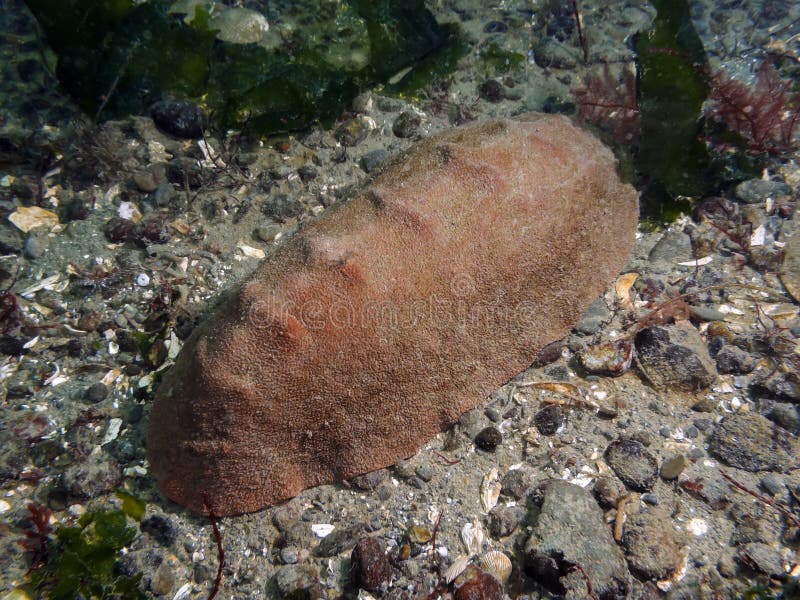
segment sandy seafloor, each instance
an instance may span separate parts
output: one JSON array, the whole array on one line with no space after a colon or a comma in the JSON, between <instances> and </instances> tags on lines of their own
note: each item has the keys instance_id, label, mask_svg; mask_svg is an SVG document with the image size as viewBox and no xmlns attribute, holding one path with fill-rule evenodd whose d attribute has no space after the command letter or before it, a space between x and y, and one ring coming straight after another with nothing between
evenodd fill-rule
<instances>
[{"instance_id":1,"label":"sandy seafloor","mask_svg":"<svg viewBox=\"0 0 800 600\"><path fill-rule=\"evenodd\" d=\"M538 531L536 512L524 495L549 478L560 478L594 491L610 535L624 509L629 520L619 542L632 572L629 598L740 598L760 587L764 597L797 597L800 536L800 470L800 383L797 378L798 305L784 286L798 288L797 201L800 185L796 153L775 157L760 180L723 191L725 207L712 223L683 217L662 231L641 230L626 270L640 275L623 299L611 285L549 363L521 374L404 462L355 485L330 485L307 490L284 506L220 521L226 562L219 598L428 597L448 567L462 555L476 562L489 550L505 552L514 568L503 592L510 598L556 598L522 569L527 539ZM626 40L651 22L654 10L645 0L581 1L590 59L584 66L569 34L563 44L536 23L544 2L429 2L438 20L459 22L474 51L460 61L449 88L415 103L368 92L357 99L349 117L366 138L345 150L331 130L313 129L238 150L243 172L205 159L197 142L176 140L158 131L147 116L86 128L79 144L70 125L83 117L59 92L50 71L53 64L21 2L2 0L0 50L0 239L4 277L19 306L4 317L0 381L0 598L24 583L28 562L18 542L31 501L51 508L54 523L70 523L86 511L118 506L113 491L122 488L148 503L143 529L123 552L120 574L143 573L142 590L159 598L206 598L216 574L217 552L209 522L164 499L149 473L143 443L155 370L168 367L190 329L222 290L241 280L304 220L319 214L367 180L364 158L369 165L458 120L511 115L570 98L569 92L606 61L624 67L634 59ZM688 306L666 330L691 329L687 350L714 380L694 393L651 385L645 365L614 378L585 372L578 363L582 350L622 338L651 308L676 293L708 286L707 291L686 297ZM696 26L714 67L744 75L770 52L798 59L800 4L780 0L692 3ZM379 591L358 590L349 571L352 546L363 534L378 537L394 561L392 576ZM165 222L162 243L111 243L104 231L111 217L138 213ZM24 234L6 218L37 200L60 217ZM204 184L186 194L182 183L169 184L159 164L188 157ZM479 53L490 43L528 58L506 74L489 72ZM153 314L172 321L166 337L142 357L133 332L155 326ZM627 468L648 482L645 495L628 496L616 473ZM474 436L490 425L502 432L503 441L492 453L475 448ZM553 539L576 551L595 544L575 525ZM62 160L44 173L31 157L45 147L66 148ZM556 401L560 409L555 434L541 434L541 409ZM634 455L607 459L606 449L622 436L636 445ZM573 576L565 592L570 598L592 597ZM729 486L720 469L770 503ZM400 117L412 123L402 139L392 131ZM571 399L553 392L554 384L570 384ZM491 78L500 97L478 91ZM441 512L434 558L430 538ZM514 524L511 535L498 535L498 526ZM457 594L451 584L431 596ZM483 499L502 481L502 494ZM226 161L218 139L208 139ZM540 67L547 51L555 62Z\"/></svg>"}]
</instances>

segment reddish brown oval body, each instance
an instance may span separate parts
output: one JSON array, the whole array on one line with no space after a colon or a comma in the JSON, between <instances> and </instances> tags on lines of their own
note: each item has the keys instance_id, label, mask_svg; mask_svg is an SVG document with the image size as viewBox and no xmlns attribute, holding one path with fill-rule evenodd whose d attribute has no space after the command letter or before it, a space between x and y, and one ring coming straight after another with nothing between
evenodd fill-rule
<instances>
[{"instance_id":1,"label":"reddish brown oval body","mask_svg":"<svg viewBox=\"0 0 800 600\"><path fill-rule=\"evenodd\" d=\"M633 243L638 214L636 190L619 182L610 150L562 116L527 115L513 120L492 120L431 136L397 159L358 196L332 208L278 248L233 295L194 332L158 390L149 423L148 458L165 495L196 512L207 512L204 501L219 515L249 512L286 500L307 487L349 478L393 463L414 453L421 445L530 364L540 347L567 334L587 307L622 268Z\"/></svg>"}]
</instances>

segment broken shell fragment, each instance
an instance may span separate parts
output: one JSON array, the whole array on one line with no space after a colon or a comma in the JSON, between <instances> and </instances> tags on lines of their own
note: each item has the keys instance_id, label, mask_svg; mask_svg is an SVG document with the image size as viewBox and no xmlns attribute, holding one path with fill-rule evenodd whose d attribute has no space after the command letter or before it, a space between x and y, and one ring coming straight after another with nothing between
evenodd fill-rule
<instances>
[{"instance_id":1,"label":"broken shell fragment","mask_svg":"<svg viewBox=\"0 0 800 600\"><path fill-rule=\"evenodd\" d=\"M481 484L480 494L482 507L485 512L488 512L495 507L498 501L501 489L501 484L499 480L499 474L497 468L492 468L484 477Z\"/></svg>"},{"instance_id":2,"label":"broken shell fragment","mask_svg":"<svg viewBox=\"0 0 800 600\"><path fill-rule=\"evenodd\" d=\"M623 374L630 368L633 357L633 345L629 339L622 339L592 346L581 351L579 356L583 367L590 373L616 377Z\"/></svg>"}]
</instances>

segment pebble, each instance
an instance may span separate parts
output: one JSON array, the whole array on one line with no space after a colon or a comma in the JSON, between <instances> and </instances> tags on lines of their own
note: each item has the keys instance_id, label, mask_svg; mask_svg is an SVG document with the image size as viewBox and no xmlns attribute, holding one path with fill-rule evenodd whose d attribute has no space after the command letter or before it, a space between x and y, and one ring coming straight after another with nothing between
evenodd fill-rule
<instances>
[{"instance_id":1,"label":"pebble","mask_svg":"<svg viewBox=\"0 0 800 600\"><path fill-rule=\"evenodd\" d=\"M525 497L532 483L532 478L530 473L523 469L515 469L507 472L503 477L501 481L501 493L516 500L520 500Z\"/></svg>"},{"instance_id":2,"label":"pebble","mask_svg":"<svg viewBox=\"0 0 800 600\"><path fill-rule=\"evenodd\" d=\"M160 513L156 513L147 517L141 522L140 527L142 531L151 535L160 544L166 547L171 547L176 543L179 533L179 527L172 517L168 515Z\"/></svg>"},{"instance_id":3,"label":"pebble","mask_svg":"<svg viewBox=\"0 0 800 600\"><path fill-rule=\"evenodd\" d=\"M562 408L556 404L550 404L541 409L535 414L534 419L535 424L539 432L543 435L554 435L564 424L565 420Z\"/></svg>"},{"instance_id":4,"label":"pebble","mask_svg":"<svg viewBox=\"0 0 800 600\"><path fill-rule=\"evenodd\" d=\"M388 471L385 469L378 469L353 478L350 482L357 488L366 491L372 491L388 478Z\"/></svg>"},{"instance_id":5,"label":"pebble","mask_svg":"<svg viewBox=\"0 0 800 600\"><path fill-rule=\"evenodd\" d=\"M139 191L146 193L153 193L158 187L159 183L154 173L148 170L138 171L133 175L134 183Z\"/></svg>"},{"instance_id":6,"label":"pebble","mask_svg":"<svg viewBox=\"0 0 800 600\"><path fill-rule=\"evenodd\" d=\"M649 263L663 263L670 269L674 268L674 263L692 260L692 246L690 237L682 231L678 230L667 230L651 250L648 256Z\"/></svg>"},{"instance_id":7,"label":"pebble","mask_svg":"<svg viewBox=\"0 0 800 600\"><path fill-rule=\"evenodd\" d=\"M622 339L617 341L590 346L579 353L579 357L582 365L589 373L616 377L621 375L629 369L633 356L633 350L632 343L627 339Z\"/></svg>"},{"instance_id":8,"label":"pebble","mask_svg":"<svg viewBox=\"0 0 800 600\"><path fill-rule=\"evenodd\" d=\"M508 26L504 23L500 21L490 21L484 26L483 31L486 33L503 33L508 30Z\"/></svg>"},{"instance_id":9,"label":"pebble","mask_svg":"<svg viewBox=\"0 0 800 600\"><path fill-rule=\"evenodd\" d=\"M605 509L609 509L615 507L619 498L626 492L615 478L602 476L597 478L592 491L599 505Z\"/></svg>"},{"instance_id":10,"label":"pebble","mask_svg":"<svg viewBox=\"0 0 800 600\"><path fill-rule=\"evenodd\" d=\"M719 373L740 375L752 372L757 363L756 359L743 350L735 346L725 345L717 352L716 359L716 366Z\"/></svg>"},{"instance_id":11,"label":"pebble","mask_svg":"<svg viewBox=\"0 0 800 600\"><path fill-rule=\"evenodd\" d=\"M478 85L478 93L481 98L492 103L500 103L505 97L505 91L503 85L495 79L488 79Z\"/></svg>"},{"instance_id":12,"label":"pebble","mask_svg":"<svg viewBox=\"0 0 800 600\"><path fill-rule=\"evenodd\" d=\"M256 237L261 241L268 243L272 243L281 232L283 228L277 224L268 224L257 227L254 232Z\"/></svg>"},{"instance_id":13,"label":"pebble","mask_svg":"<svg viewBox=\"0 0 800 600\"><path fill-rule=\"evenodd\" d=\"M685 455L680 454L663 461L660 472L663 480L676 480L686 467L689 461Z\"/></svg>"},{"instance_id":14,"label":"pebble","mask_svg":"<svg viewBox=\"0 0 800 600\"><path fill-rule=\"evenodd\" d=\"M488 426L481 430L475 437L474 441L476 446L481 449L488 452L493 452L497 446L501 444L503 439L502 433L494 426Z\"/></svg>"},{"instance_id":15,"label":"pebble","mask_svg":"<svg viewBox=\"0 0 800 600\"><path fill-rule=\"evenodd\" d=\"M512 535L521 523L525 516L525 510L520 506L509 506L501 504L491 509L488 514L488 527L489 533L493 538L498 539Z\"/></svg>"},{"instance_id":16,"label":"pebble","mask_svg":"<svg viewBox=\"0 0 800 600\"><path fill-rule=\"evenodd\" d=\"M770 420L792 433L796 435L800 432L800 405L781 402L775 402L766 415Z\"/></svg>"},{"instance_id":17,"label":"pebble","mask_svg":"<svg viewBox=\"0 0 800 600\"><path fill-rule=\"evenodd\" d=\"M93 404L101 402L108 396L108 387L102 382L98 382L85 389L84 396L85 400Z\"/></svg>"},{"instance_id":18,"label":"pebble","mask_svg":"<svg viewBox=\"0 0 800 600\"><path fill-rule=\"evenodd\" d=\"M24 252L26 257L33 260L40 258L45 254L48 246L48 242L47 238L43 236L36 230L34 230L28 234L24 244Z\"/></svg>"},{"instance_id":19,"label":"pebble","mask_svg":"<svg viewBox=\"0 0 800 600\"><path fill-rule=\"evenodd\" d=\"M121 477L121 471L116 459L109 457L104 451L86 457L85 461L72 465L65 470L62 481L64 487L71 496L82 499L95 498L103 494L111 492L118 487Z\"/></svg>"},{"instance_id":20,"label":"pebble","mask_svg":"<svg viewBox=\"0 0 800 600\"><path fill-rule=\"evenodd\" d=\"M396 118L392 126L392 130L395 136L402 138L408 138L416 136L418 134L421 123L421 117L416 112L410 111L404 111Z\"/></svg>"},{"instance_id":21,"label":"pebble","mask_svg":"<svg viewBox=\"0 0 800 600\"><path fill-rule=\"evenodd\" d=\"M751 179L738 184L735 190L736 197L744 203L753 204L765 202L768 197L776 197L785 195L789 195L793 192L788 185L782 182L772 181L761 179Z\"/></svg>"},{"instance_id":22,"label":"pebble","mask_svg":"<svg viewBox=\"0 0 800 600\"><path fill-rule=\"evenodd\" d=\"M312 165L303 165L297 170L298 174L302 181L307 182L312 180L316 178L319 174L318 169Z\"/></svg>"},{"instance_id":23,"label":"pebble","mask_svg":"<svg viewBox=\"0 0 800 600\"><path fill-rule=\"evenodd\" d=\"M598 332L603 325L610 319L611 315L607 305L603 299L598 299L591 303L578 324L575 329L579 333L585 335L593 335Z\"/></svg>"},{"instance_id":24,"label":"pebble","mask_svg":"<svg viewBox=\"0 0 800 600\"><path fill-rule=\"evenodd\" d=\"M658 475L658 463L654 456L638 441L627 439L620 439L609 444L604 454L605 460L615 473L629 489L641 492L650 491L655 483Z\"/></svg>"},{"instance_id":25,"label":"pebble","mask_svg":"<svg viewBox=\"0 0 800 600\"><path fill-rule=\"evenodd\" d=\"M360 162L362 169L367 173L372 173L379 169L387 159L389 155L385 149L377 149L368 152L363 155Z\"/></svg>"},{"instance_id":26,"label":"pebble","mask_svg":"<svg viewBox=\"0 0 800 600\"><path fill-rule=\"evenodd\" d=\"M763 489L773 496L777 496L783 492L785 488L785 484L783 480L780 476L770 473L761 479L760 484Z\"/></svg>"},{"instance_id":27,"label":"pebble","mask_svg":"<svg viewBox=\"0 0 800 600\"><path fill-rule=\"evenodd\" d=\"M357 583L360 587L372 592L379 592L381 588L389 583L393 575L393 569L386 555L384 545L375 537L362 537L356 544L351 555L351 570Z\"/></svg>"},{"instance_id":28,"label":"pebble","mask_svg":"<svg viewBox=\"0 0 800 600\"><path fill-rule=\"evenodd\" d=\"M357 117L348 120L341 124L336 130L334 134L335 138L345 147L353 147L359 144L365 140L369 134L370 129L366 125L363 119Z\"/></svg>"},{"instance_id":29,"label":"pebble","mask_svg":"<svg viewBox=\"0 0 800 600\"><path fill-rule=\"evenodd\" d=\"M157 207L164 208L169 207L172 203L174 197L175 199L175 189L171 183L162 183L157 186L153 193L152 197L153 201Z\"/></svg>"},{"instance_id":30,"label":"pebble","mask_svg":"<svg viewBox=\"0 0 800 600\"><path fill-rule=\"evenodd\" d=\"M155 103L151 108L151 117L158 128L165 132L178 138L189 139L198 139L202 137L205 125L202 110L198 105L185 101L161 101Z\"/></svg>"},{"instance_id":31,"label":"pebble","mask_svg":"<svg viewBox=\"0 0 800 600\"><path fill-rule=\"evenodd\" d=\"M175 574L173 568L164 560L155 571L152 578L151 589L154 594L165 596L169 594L174 587L175 581Z\"/></svg>"},{"instance_id":32,"label":"pebble","mask_svg":"<svg viewBox=\"0 0 800 600\"><path fill-rule=\"evenodd\" d=\"M727 465L753 472L768 470L784 472L796 465L797 458L800 454L800 442L787 431L760 415L751 413L735 413L725 417L718 425L709 440L709 451Z\"/></svg>"},{"instance_id":33,"label":"pebble","mask_svg":"<svg viewBox=\"0 0 800 600\"><path fill-rule=\"evenodd\" d=\"M686 322L681 322L671 326L651 326L640 331L635 335L636 357L637 366L656 389L674 389L690 392L706 388L716 380L717 375L715 366L700 335L692 325Z\"/></svg>"},{"instance_id":34,"label":"pebble","mask_svg":"<svg viewBox=\"0 0 800 600\"><path fill-rule=\"evenodd\" d=\"M783 556L780 549L765 543L754 542L742 545L738 547L736 559L748 568L754 568L764 574L770 576L783 578L786 574L783 564Z\"/></svg>"},{"instance_id":35,"label":"pebble","mask_svg":"<svg viewBox=\"0 0 800 600\"><path fill-rule=\"evenodd\" d=\"M644 579L662 580L670 577L682 566L683 560L680 540L668 516L657 509L648 509L635 514L629 514L626 521L622 541L629 567L635 574Z\"/></svg>"},{"instance_id":36,"label":"pebble","mask_svg":"<svg viewBox=\"0 0 800 600\"><path fill-rule=\"evenodd\" d=\"M318 577L317 569L309 565L287 565L279 568L276 573L274 579L275 584L282 598L296 598L306 600L321 600L326 597L324 593Z\"/></svg>"}]
</instances>

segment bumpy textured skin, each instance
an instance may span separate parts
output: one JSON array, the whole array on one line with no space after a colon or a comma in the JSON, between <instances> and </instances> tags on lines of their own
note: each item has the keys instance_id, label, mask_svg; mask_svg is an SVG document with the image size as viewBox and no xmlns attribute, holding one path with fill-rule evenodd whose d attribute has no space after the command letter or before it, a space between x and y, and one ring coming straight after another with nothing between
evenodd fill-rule
<instances>
[{"instance_id":1,"label":"bumpy textured skin","mask_svg":"<svg viewBox=\"0 0 800 600\"><path fill-rule=\"evenodd\" d=\"M564 117L530 114L511 120L491 120L431 136L397 159L355 198L334 206L283 244L193 333L158 389L150 418L147 443L150 466L166 496L196 512L226 515L249 512L282 502L306 488L351 477L392 464L410 454L501 385L527 367L542 346L564 336L625 263L634 239L638 215L636 190L619 182L610 150Z\"/></svg>"}]
</instances>

